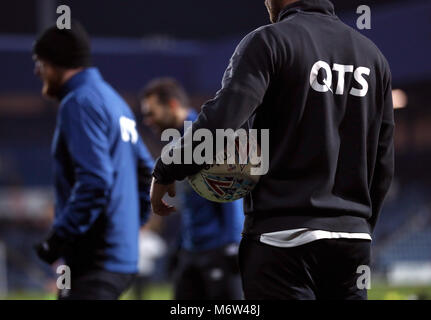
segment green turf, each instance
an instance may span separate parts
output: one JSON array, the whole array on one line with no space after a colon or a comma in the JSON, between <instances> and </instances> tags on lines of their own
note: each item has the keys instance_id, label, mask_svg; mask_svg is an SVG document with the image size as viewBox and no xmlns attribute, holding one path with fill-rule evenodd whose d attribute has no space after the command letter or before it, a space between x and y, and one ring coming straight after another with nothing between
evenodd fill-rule
<instances>
[{"instance_id":1,"label":"green turf","mask_svg":"<svg viewBox=\"0 0 431 320\"><path fill-rule=\"evenodd\" d=\"M172 300L173 298L173 292L172 287L168 284L164 285L154 285L150 286L143 292L143 296L142 299L147 300ZM129 290L120 298L123 300L136 300L136 297L134 295L133 290Z\"/></svg>"},{"instance_id":2,"label":"green turf","mask_svg":"<svg viewBox=\"0 0 431 320\"><path fill-rule=\"evenodd\" d=\"M11 293L3 299L10 300L55 300L57 295L53 294L40 292L24 291L17 291Z\"/></svg>"},{"instance_id":3,"label":"green turf","mask_svg":"<svg viewBox=\"0 0 431 320\"><path fill-rule=\"evenodd\" d=\"M414 286L398 287L392 287L385 285L379 284L373 286L368 292L369 300L399 300L422 299L431 300L431 286L420 286L412 287Z\"/></svg>"},{"instance_id":4,"label":"green turf","mask_svg":"<svg viewBox=\"0 0 431 320\"><path fill-rule=\"evenodd\" d=\"M415 287L392 287L382 284L374 284L368 294L370 300L406 300L416 298L431 300L431 286ZM173 297L172 287L167 283L166 285L153 285L148 287L144 292L143 299L148 300L171 300ZM56 299L55 294L36 292L12 292L5 298L9 300L52 300ZM121 297L122 300L134 300L133 292L130 290Z\"/></svg>"}]
</instances>

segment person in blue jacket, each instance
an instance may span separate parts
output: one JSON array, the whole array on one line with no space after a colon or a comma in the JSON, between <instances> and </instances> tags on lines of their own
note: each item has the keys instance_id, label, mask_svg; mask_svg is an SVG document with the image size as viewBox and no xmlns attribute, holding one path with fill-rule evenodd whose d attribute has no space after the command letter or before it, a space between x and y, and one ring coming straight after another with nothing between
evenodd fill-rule
<instances>
[{"instance_id":1,"label":"person in blue jacket","mask_svg":"<svg viewBox=\"0 0 431 320\"><path fill-rule=\"evenodd\" d=\"M180 200L181 226L181 242L175 270L174 283L175 298L180 300L191 299L242 299L241 283L237 263L237 251L244 219L242 201L222 204L209 201L199 196L187 183L183 183ZM153 80L142 92L140 97L142 110L146 124L153 126L160 132L166 129L173 128L183 131L185 121L195 121L198 115L194 110L187 108L189 104L187 95L182 87L174 79L162 78Z\"/></svg>"},{"instance_id":2,"label":"person in blue jacket","mask_svg":"<svg viewBox=\"0 0 431 320\"><path fill-rule=\"evenodd\" d=\"M116 299L131 283L137 271L138 257L138 234L140 226L144 224L150 211L149 200L149 182L153 161L137 131L135 117L127 104L120 96L102 77L97 68L90 67L90 43L87 33L79 23L74 22L71 29L59 30L54 26L46 30L37 40L34 46L35 73L43 80L43 95L61 101L52 146L55 186L55 220L49 237L35 248L40 258L50 265L62 257L71 272L71 289L61 290L59 299Z\"/></svg>"}]
</instances>

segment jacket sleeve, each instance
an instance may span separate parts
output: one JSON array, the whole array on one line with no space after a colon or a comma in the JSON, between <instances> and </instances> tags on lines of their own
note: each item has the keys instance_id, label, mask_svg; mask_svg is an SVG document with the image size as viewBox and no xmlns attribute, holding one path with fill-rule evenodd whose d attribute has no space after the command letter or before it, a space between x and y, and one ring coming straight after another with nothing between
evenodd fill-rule
<instances>
[{"instance_id":1,"label":"jacket sleeve","mask_svg":"<svg viewBox=\"0 0 431 320\"><path fill-rule=\"evenodd\" d=\"M216 129L229 129L238 130L253 114L257 108L261 104L276 69L275 64L275 54L272 48L276 48L275 39L269 32L264 32L259 28L244 38L236 49L224 74L221 88L213 99L204 104L198 117L190 129L186 131L185 136L201 128L209 129L215 138ZM202 166L194 164L174 164L166 165L159 158L153 174L159 183L168 184L176 180L182 180L186 177L198 172ZM181 150L182 155L186 143L192 139L183 139L177 145ZM196 144L201 142L193 142Z\"/></svg>"},{"instance_id":2,"label":"jacket sleeve","mask_svg":"<svg viewBox=\"0 0 431 320\"><path fill-rule=\"evenodd\" d=\"M75 182L72 188L70 196L63 210L54 224L54 232L63 238L70 241L86 233L99 216L105 209L108 203L113 182L113 171L108 140L108 125L102 114L87 99L72 98L63 105L60 111L60 129L66 141L67 148L71 158L74 171Z\"/></svg>"},{"instance_id":3,"label":"jacket sleeve","mask_svg":"<svg viewBox=\"0 0 431 320\"><path fill-rule=\"evenodd\" d=\"M371 231L373 231L375 227L386 196L390 187L394 174L394 111L392 97L392 93L391 78L389 68L387 67L388 78L384 97L384 107L379 137L376 161L370 191L372 206L372 215L369 221Z\"/></svg>"},{"instance_id":4,"label":"jacket sleeve","mask_svg":"<svg viewBox=\"0 0 431 320\"><path fill-rule=\"evenodd\" d=\"M154 165L154 161L151 155L143 142L140 137L137 146L138 150L138 185L139 189L140 209L140 222L141 226L147 223L150 215L151 209L150 197L149 195L151 183L151 175Z\"/></svg>"}]
</instances>

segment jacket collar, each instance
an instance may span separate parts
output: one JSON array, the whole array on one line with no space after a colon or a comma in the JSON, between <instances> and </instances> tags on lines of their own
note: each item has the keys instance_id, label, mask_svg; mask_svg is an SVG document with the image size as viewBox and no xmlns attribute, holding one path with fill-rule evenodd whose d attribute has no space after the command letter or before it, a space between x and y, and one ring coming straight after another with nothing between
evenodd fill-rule
<instances>
[{"instance_id":1,"label":"jacket collar","mask_svg":"<svg viewBox=\"0 0 431 320\"><path fill-rule=\"evenodd\" d=\"M98 69L94 67L90 67L83 70L76 74L71 78L64 84L63 84L59 97L60 100L66 96L67 94L83 84L83 83L95 81L99 81L103 79Z\"/></svg>"},{"instance_id":2,"label":"jacket collar","mask_svg":"<svg viewBox=\"0 0 431 320\"><path fill-rule=\"evenodd\" d=\"M189 121L193 122L197 119L198 115L198 113L194 110L190 108L187 115L186 119L183 121ZM184 135L184 126L183 126L179 128L181 135Z\"/></svg>"},{"instance_id":3,"label":"jacket collar","mask_svg":"<svg viewBox=\"0 0 431 320\"><path fill-rule=\"evenodd\" d=\"M300 12L311 12L329 15L335 15L334 7L332 3L328 0L301 0L288 5L281 11L277 21L278 22L295 13Z\"/></svg>"},{"instance_id":4,"label":"jacket collar","mask_svg":"<svg viewBox=\"0 0 431 320\"><path fill-rule=\"evenodd\" d=\"M186 118L186 121L195 121L198 115L196 111L192 109L190 109Z\"/></svg>"}]
</instances>

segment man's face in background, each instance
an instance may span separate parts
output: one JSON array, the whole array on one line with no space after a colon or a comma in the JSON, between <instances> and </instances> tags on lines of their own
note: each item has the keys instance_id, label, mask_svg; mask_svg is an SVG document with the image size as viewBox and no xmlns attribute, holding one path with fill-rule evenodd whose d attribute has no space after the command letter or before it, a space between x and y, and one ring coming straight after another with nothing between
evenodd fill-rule
<instances>
[{"instance_id":1,"label":"man's face in background","mask_svg":"<svg viewBox=\"0 0 431 320\"><path fill-rule=\"evenodd\" d=\"M62 82L62 73L58 69L48 62L41 59L34 55L33 59L35 62L35 66L34 71L35 75L39 77L43 81L42 93L45 97L56 98L61 90Z\"/></svg>"},{"instance_id":2,"label":"man's face in background","mask_svg":"<svg viewBox=\"0 0 431 320\"><path fill-rule=\"evenodd\" d=\"M175 122L174 109L168 104L162 104L157 96L158 95L153 94L141 100L141 111L144 116L144 123L149 126L156 128L160 133L166 129L174 128L176 124Z\"/></svg>"}]
</instances>

